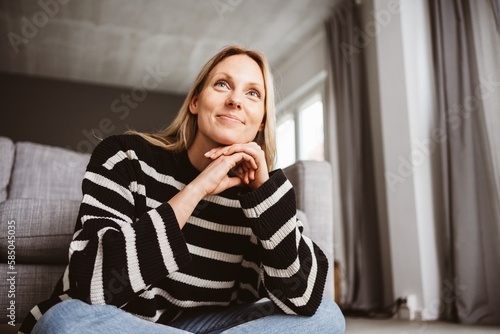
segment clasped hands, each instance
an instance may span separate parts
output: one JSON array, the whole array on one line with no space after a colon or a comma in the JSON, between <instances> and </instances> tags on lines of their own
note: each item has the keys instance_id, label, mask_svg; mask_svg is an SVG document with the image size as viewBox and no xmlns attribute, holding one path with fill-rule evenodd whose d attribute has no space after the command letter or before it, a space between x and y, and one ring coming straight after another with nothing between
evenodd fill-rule
<instances>
[{"instance_id":1,"label":"clasped hands","mask_svg":"<svg viewBox=\"0 0 500 334\"><path fill-rule=\"evenodd\" d=\"M210 195L219 193L229 188L236 186L247 185L252 189L256 189L269 179L268 170L264 152L260 146L254 142L242 144L234 144L229 146L217 147L205 153L205 158L213 160L198 177L199 181L203 183L205 195ZM231 169L238 177L232 177L227 175Z\"/></svg>"}]
</instances>

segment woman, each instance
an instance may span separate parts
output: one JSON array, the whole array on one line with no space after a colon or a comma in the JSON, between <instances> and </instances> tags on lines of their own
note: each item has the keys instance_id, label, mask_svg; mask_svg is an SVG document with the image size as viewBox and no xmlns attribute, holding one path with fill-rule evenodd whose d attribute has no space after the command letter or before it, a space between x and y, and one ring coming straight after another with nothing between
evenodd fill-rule
<instances>
[{"instance_id":1,"label":"woman","mask_svg":"<svg viewBox=\"0 0 500 334\"><path fill-rule=\"evenodd\" d=\"M157 134L130 133L106 138L94 150L82 184L83 196L73 240L69 249L70 262L51 299L34 307L21 327L21 332L46 333L274 333L323 333L344 332L344 319L334 302L322 296L328 265L322 250L301 234L302 226L296 216L295 197L292 186L280 169L270 173L275 150L273 83L266 60L260 54L237 47L228 47L217 54L204 66L177 117L170 127ZM266 296L272 301L254 303Z\"/></svg>"}]
</instances>

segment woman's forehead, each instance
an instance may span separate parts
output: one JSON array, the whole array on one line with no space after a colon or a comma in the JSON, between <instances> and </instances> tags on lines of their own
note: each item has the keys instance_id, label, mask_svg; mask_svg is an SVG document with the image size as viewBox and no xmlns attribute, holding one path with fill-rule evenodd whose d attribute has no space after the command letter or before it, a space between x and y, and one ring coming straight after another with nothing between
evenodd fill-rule
<instances>
[{"instance_id":1,"label":"woman's forehead","mask_svg":"<svg viewBox=\"0 0 500 334\"><path fill-rule=\"evenodd\" d=\"M238 78L249 82L249 83L261 85L264 87L264 78L262 72L262 70L257 62L253 59L247 55L236 55L230 56L226 58L221 61L213 68L209 74L209 78L219 75L226 76L232 78Z\"/></svg>"}]
</instances>

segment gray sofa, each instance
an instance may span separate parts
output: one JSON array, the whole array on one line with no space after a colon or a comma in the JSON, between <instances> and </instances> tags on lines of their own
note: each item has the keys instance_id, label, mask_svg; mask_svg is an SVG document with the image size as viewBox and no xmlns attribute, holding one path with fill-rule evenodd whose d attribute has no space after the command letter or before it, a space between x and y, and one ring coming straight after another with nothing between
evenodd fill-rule
<instances>
[{"instance_id":1,"label":"gray sofa","mask_svg":"<svg viewBox=\"0 0 500 334\"><path fill-rule=\"evenodd\" d=\"M8 138L0 136L0 273L8 278L0 280L0 333L15 332L15 328L7 323L15 317L15 322L19 324L33 305L47 298L66 267L68 249L72 236L82 195L81 184L90 155L78 153L66 149L27 142L13 142ZM286 174L295 188L300 218L304 221L305 233L315 241L328 256L330 267L325 294L333 299L333 224L331 170L327 162L301 161L285 169Z\"/></svg>"}]
</instances>

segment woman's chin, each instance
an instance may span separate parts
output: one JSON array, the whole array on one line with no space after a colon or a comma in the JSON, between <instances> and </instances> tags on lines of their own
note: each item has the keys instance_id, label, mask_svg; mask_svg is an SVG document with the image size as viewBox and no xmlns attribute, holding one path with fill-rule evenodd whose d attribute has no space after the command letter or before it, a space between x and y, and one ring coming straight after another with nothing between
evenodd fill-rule
<instances>
[{"instance_id":1,"label":"woman's chin","mask_svg":"<svg viewBox=\"0 0 500 334\"><path fill-rule=\"evenodd\" d=\"M240 139L240 140L232 138L218 138L216 142L221 146L230 146L236 144L248 143L252 140L245 141Z\"/></svg>"}]
</instances>

